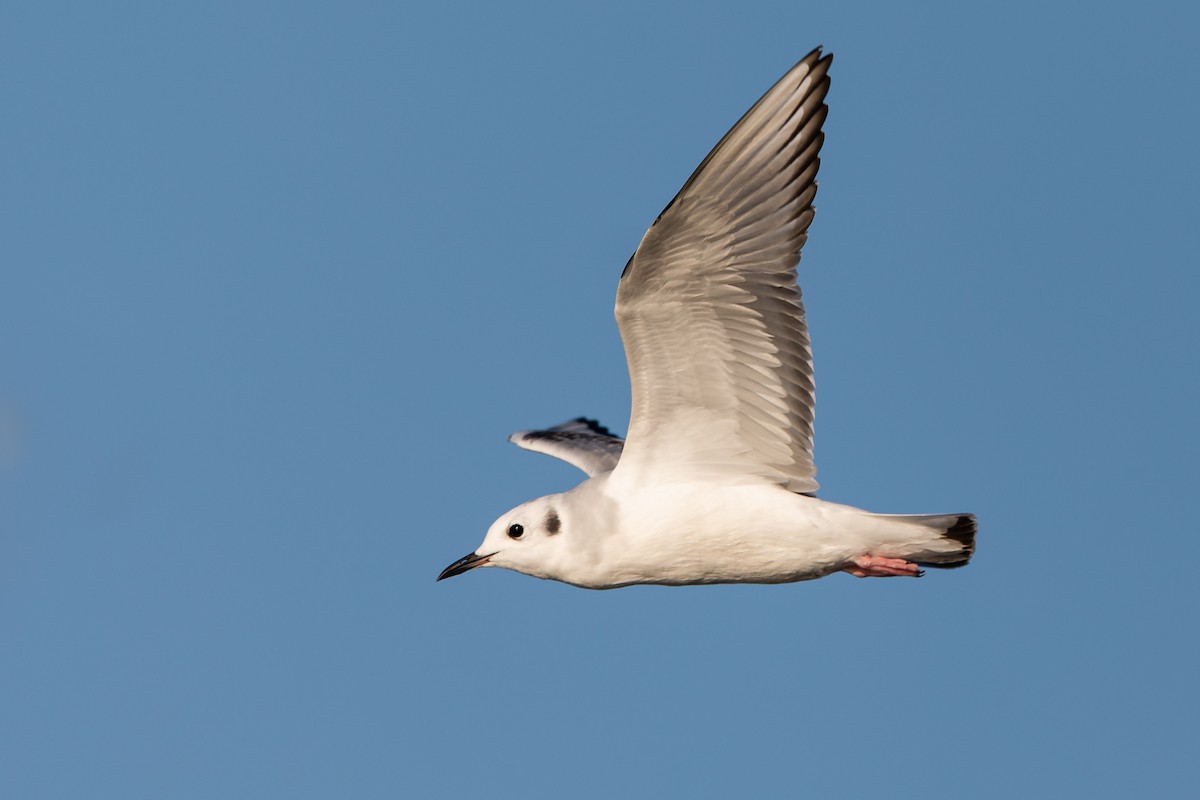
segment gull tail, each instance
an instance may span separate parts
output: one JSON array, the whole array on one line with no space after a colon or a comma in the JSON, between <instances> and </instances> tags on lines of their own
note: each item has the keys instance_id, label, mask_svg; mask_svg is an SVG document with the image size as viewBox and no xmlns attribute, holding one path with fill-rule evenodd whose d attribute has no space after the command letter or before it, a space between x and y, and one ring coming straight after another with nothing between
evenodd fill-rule
<instances>
[{"instance_id":1,"label":"gull tail","mask_svg":"<svg viewBox=\"0 0 1200 800\"><path fill-rule=\"evenodd\" d=\"M909 539L907 551L899 556L922 566L936 568L955 568L965 566L974 552L977 527L975 516L970 514L950 514L946 515L874 515L879 517L917 527L923 534Z\"/></svg>"}]
</instances>

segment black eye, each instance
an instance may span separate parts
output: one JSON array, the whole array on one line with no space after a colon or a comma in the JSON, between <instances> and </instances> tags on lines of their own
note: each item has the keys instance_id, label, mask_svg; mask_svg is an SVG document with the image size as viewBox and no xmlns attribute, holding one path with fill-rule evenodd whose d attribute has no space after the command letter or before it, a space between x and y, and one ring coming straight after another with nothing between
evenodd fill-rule
<instances>
[{"instance_id":1,"label":"black eye","mask_svg":"<svg viewBox=\"0 0 1200 800\"><path fill-rule=\"evenodd\" d=\"M518 539L522 537L524 533L524 527L520 524L511 524L507 531L508 536L514 539Z\"/></svg>"}]
</instances>

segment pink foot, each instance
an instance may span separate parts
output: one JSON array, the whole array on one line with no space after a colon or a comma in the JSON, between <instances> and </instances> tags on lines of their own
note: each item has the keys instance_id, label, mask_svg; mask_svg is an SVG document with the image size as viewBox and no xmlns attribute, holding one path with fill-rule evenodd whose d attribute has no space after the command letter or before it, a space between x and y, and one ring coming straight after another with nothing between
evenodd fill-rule
<instances>
[{"instance_id":1,"label":"pink foot","mask_svg":"<svg viewBox=\"0 0 1200 800\"><path fill-rule=\"evenodd\" d=\"M917 565L898 558L891 558L868 555L864 555L853 559L853 567L848 567L843 570L856 577L885 577L900 576L919 577L925 573Z\"/></svg>"}]
</instances>

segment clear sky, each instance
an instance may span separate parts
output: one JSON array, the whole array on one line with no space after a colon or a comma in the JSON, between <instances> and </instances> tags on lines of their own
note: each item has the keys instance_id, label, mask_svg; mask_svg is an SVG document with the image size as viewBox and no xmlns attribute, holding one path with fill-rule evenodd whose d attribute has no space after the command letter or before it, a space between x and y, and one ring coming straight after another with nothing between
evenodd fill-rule
<instances>
[{"instance_id":1,"label":"clear sky","mask_svg":"<svg viewBox=\"0 0 1200 800\"><path fill-rule=\"evenodd\" d=\"M1197 637L1196 408L1199 14L1194 3L644 3L9 3L0 14L0 789L4 798L296 798L697 796L1093 797L1182 796L1195 788ZM818 370L817 458L823 497L889 512L972 511L980 516L979 552L969 568L908 580L859 580L843 575L800 585L583 590L491 569L434 584L440 568L475 548L491 520L514 504L576 483L572 467L508 445L506 434L586 413L623 432L629 393L612 307L618 274L649 223L718 138L781 73L818 43L835 53L817 214L801 268Z\"/></svg>"}]
</instances>

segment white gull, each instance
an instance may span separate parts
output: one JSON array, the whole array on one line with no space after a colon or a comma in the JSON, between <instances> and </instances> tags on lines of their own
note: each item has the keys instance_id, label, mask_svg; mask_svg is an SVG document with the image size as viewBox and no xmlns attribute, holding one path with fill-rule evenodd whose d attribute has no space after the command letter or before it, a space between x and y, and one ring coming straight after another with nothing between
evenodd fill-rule
<instances>
[{"instance_id":1,"label":"white gull","mask_svg":"<svg viewBox=\"0 0 1200 800\"><path fill-rule=\"evenodd\" d=\"M593 421L580 418L546 430L518 432L510 440L523 447L560 458L586 471L589 478L573 489L527 502L498 518L477 550L447 567L437 580L489 565L597 590L637 584L776 583L814 579L842 570L858 577L921 576L921 566L945 568L964 566L973 554L976 524L972 514L902 515L878 514L818 499L813 456L814 385L810 345L796 270L812 218L832 56L816 49L793 67L744 115L708 155L646 233L620 278L615 311L633 386L628 440L623 441Z\"/></svg>"}]
</instances>

